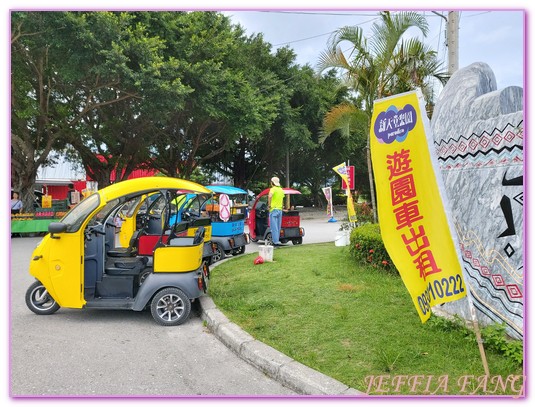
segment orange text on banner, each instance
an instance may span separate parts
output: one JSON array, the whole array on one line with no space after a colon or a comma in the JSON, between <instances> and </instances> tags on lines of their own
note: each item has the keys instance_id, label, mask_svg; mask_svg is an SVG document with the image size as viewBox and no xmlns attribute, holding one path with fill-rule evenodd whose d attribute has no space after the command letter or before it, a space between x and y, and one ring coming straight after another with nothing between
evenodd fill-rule
<instances>
[{"instance_id":1,"label":"orange text on banner","mask_svg":"<svg viewBox=\"0 0 535 407\"><path fill-rule=\"evenodd\" d=\"M372 119L370 144L377 194L378 211L381 233L386 248L408 290L423 323L430 317L432 306L460 299L466 295L466 289L461 268L449 227L433 165L428 142L431 138L428 122L420 92L415 91L375 101Z\"/></svg>"}]
</instances>

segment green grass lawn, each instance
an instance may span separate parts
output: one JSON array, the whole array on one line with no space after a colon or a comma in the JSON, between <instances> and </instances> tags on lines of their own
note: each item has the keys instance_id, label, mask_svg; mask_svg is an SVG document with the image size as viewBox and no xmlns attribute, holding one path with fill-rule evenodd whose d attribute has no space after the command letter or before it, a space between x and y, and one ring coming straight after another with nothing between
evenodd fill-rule
<instances>
[{"instance_id":1,"label":"green grass lawn","mask_svg":"<svg viewBox=\"0 0 535 407\"><path fill-rule=\"evenodd\" d=\"M274 250L274 262L254 266L253 261L257 254L242 255L212 268L209 293L218 307L231 320L254 337L302 363L361 391L373 394L518 394L522 380L512 383L512 375L522 375L522 368L503 355L487 352L490 376L487 381L483 380L484 371L478 347L459 330L446 331L437 324L422 324L400 277L356 264L347 247L338 247L331 243L310 245L294 246Z\"/></svg>"}]
</instances>

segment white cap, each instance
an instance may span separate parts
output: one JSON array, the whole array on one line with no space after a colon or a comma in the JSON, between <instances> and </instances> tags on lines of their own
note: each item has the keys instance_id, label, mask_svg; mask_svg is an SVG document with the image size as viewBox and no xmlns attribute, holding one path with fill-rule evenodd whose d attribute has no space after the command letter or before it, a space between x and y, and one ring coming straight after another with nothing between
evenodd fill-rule
<instances>
[{"instance_id":1,"label":"white cap","mask_svg":"<svg viewBox=\"0 0 535 407\"><path fill-rule=\"evenodd\" d=\"M275 186L280 186L280 181L278 177L273 177L272 176L271 181Z\"/></svg>"}]
</instances>

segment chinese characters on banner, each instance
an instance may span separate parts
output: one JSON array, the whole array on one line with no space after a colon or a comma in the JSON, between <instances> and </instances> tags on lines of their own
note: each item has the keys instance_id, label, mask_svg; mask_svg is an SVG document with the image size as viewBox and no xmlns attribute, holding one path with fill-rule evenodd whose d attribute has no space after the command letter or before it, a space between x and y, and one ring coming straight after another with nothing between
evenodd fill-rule
<instances>
[{"instance_id":1,"label":"chinese characters on banner","mask_svg":"<svg viewBox=\"0 0 535 407\"><path fill-rule=\"evenodd\" d=\"M330 187L325 187L323 188L322 188L324 195L327 201L327 215L332 218L333 216L333 211L332 192L332 188Z\"/></svg>"},{"instance_id":2,"label":"chinese characters on banner","mask_svg":"<svg viewBox=\"0 0 535 407\"><path fill-rule=\"evenodd\" d=\"M349 165L347 166L346 167L347 177L349 185L347 185L345 181L342 178L342 189L346 189L349 187L350 191L355 189L355 168L353 165Z\"/></svg>"},{"instance_id":3,"label":"chinese characters on banner","mask_svg":"<svg viewBox=\"0 0 535 407\"><path fill-rule=\"evenodd\" d=\"M454 241L451 235L439 187L429 147L432 143L428 122L420 91L414 91L375 101L373 114L370 144L377 194L378 211L381 233L385 246L411 296L420 317L423 323L430 317L432 306L460 299L466 295L466 288Z\"/></svg>"},{"instance_id":4,"label":"chinese characters on banner","mask_svg":"<svg viewBox=\"0 0 535 407\"><path fill-rule=\"evenodd\" d=\"M356 213L354 207L351 191L349 188L349 184L347 167L345 163L343 163L334 167L333 166L333 170L340 175L342 179L346 184L347 207L349 222L353 223L357 221Z\"/></svg>"}]
</instances>

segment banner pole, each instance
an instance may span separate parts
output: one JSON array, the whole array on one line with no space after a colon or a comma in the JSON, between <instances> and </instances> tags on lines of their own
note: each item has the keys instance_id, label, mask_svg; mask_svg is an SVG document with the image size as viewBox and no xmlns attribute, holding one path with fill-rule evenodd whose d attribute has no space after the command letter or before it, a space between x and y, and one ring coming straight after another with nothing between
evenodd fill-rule
<instances>
[{"instance_id":1,"label":"banner pole","mask_svg":"<svg viewBox=\"0 0 535 407\"><path fill-rule=\"evenodd\" d=\"M422 323L426 322L431 315L434 306L467 298L485 373L489 376L489 371L475 309L463 260L451 210L434 146L434 140L426 113L424 97L420 89L374 101L370 135L370 150L377 187L377 201L381 224L381 235L388 252L410 294ZM463 285L452 293L448 289L447 284L450 280ZM463 320L469 325L468 317Z\"/></svg>"},{"instance_id":2,"label":"banner pole","mask_svg":"<svg viewBox=\"0 0 535 407\"><path fill-rule=\"evenodd\" d=\"M460 245L456 228L454 226L453 215L445 187L441 172L436 155L432 153L433 149L429 148L433 171L435 172L435 176L442 201L450 234L454 244L456 256L459 263L466 289L466 296L472 324L479 350L486 377L490 376L486 355L481 334L471 291L465 270L463 266L463 259L460 250ZM431 132L428 127L428 123L424 122L428 147L433 145L430 138Z\"/></svg>"},{"instance_id":3,"label":"banner pole","mask_svg":"<svg viewBox=\"0 0 535 407\"><path fill-rule=\"evenodd\" d=\"M465 270L463 266L463 261L460 249L460 245L456 228L454 226L453 214L445 186L441 171L436 154L432 148L433 144L433 138L428 120L422 120L425 132L427 144L429 150L433 172L434 172L439 194L441 198L450 234L453 241L456 256L459 263L466 289L466 294L470 315L480 354L486 377L490 376L486 355L481 334L471 291ZM425 106L420 88L417 92L419 103L421 108Z\"/></svg>"},{"instance_id":4,"label":"banner pole","mask_svg":"<svg viewBox=\"0 0 535 407\"><path fill-rule=\"evenodd\" d=\"M441 196L451 237L454 243L455 251L461 270L466 290L466 296L472 324L481 358L486 377L490 376L488 364L478 321L475 307L473 303L473 298L465 270L463 266L463 260L460 250L460 246L457 231L453 224L453 218L449 200L447 196L441 174L435 166L436 162L432 158L433 166L435 171L437 182L439 186L439 193Z\"/></svg>"},{"instance_id":5,"label":"banner pole","mask_svg":"<svg viewBox=\"0 0 535 407\"><path fill-rule=\"evenodd\" d=\"M468 302L474 330L476 337L477 342L485 373L486 377L490 377L489 369L487 361L486 355L480 330L476 314L476 311L472 301L472 296L471 291L467 284L465 278L465 283L467 291L467 298Z\"/></svg>"},{"instance_id":6,"label":"banner pole","mask_svg":"<svg viewBox=\"0 0 535 407\"><path fill-rule=\"evenodd\" d=\"M334 210L332 197L332 195L329 203L328 203L330 207L331 218L327 221L330 222L335 222L337 221L334 216Z\"/></svg>"}]
</instances>

